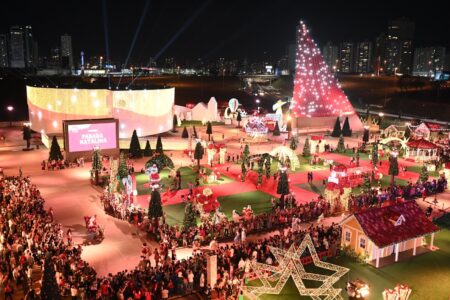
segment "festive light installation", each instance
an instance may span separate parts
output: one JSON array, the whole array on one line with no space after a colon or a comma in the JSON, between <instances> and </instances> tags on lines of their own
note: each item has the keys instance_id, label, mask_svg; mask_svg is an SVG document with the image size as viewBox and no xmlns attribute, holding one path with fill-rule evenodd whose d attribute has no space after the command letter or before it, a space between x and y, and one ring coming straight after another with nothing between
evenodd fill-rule
<instances>
[{"instance_id":1,"label":"festive light installation","mask_svg":"<svg viewBox=\"0 0 450 300\"><path fill-rule=\"evenodd\" d=\"M321 261L316 251L310 235L306 235L298 249L293 243L288 250L273 247L269 247L278 262L278 266L269 265L252 261L250 266L256 276L261 282L263 286L243 286L243 290L246 296L252 299L257 299L264 294L280 294L288 279L292 277L301 296L308 296L315 300L326 299L342 299L341 294L341 289L334 288L333 285L344 275L350 270L347 268ZM335 272L331 275L325 275L307 272L304 267L301 260L302 253L303 253L308 249L315 266ZM322 281L322 285L317 288L307 288L302 280L317 281ZM277 281L274 287L269 281Z\"/></svg>"},{"instance_id":2,"label":"festive light installation","mask_svg":"<svg viewBox=\"0 0 450 300\"><path fill-rule=\"evenodd\" d=\"M297 32L296 70L294 81L294 87L293 100L290 107L294 117L325 117L347 115L354 114L354 110L348 99L331 73L322 56L319 49L309 34L309 30L301 20Z\"/></svg>"}]
</instances>

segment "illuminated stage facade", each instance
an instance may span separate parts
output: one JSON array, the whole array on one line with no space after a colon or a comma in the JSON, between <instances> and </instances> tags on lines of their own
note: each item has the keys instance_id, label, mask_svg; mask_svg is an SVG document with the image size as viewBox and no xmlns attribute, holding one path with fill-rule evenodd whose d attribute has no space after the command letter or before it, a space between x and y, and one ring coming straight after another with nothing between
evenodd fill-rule
<instances>
[{"instance_id":1,"label":"illuminated stage facade","mask_svg":"<svg viewBox=\"0 0 450 300\"><path fill-rule=\"evenodd\" d=\"M27 92L27 101L29 112L29 118L32 129L50 135L61 134L63 130L63 120L97 119L114 118L119 120L119 138L130 138L135 128L139 136L154 135L171 130L173 125L173 112L175 93L175 89L171 87L162 87L147 89L119 90L95 88L55 88L37 87L28 85L26 88Z\"/></svg>"}]
</instances>

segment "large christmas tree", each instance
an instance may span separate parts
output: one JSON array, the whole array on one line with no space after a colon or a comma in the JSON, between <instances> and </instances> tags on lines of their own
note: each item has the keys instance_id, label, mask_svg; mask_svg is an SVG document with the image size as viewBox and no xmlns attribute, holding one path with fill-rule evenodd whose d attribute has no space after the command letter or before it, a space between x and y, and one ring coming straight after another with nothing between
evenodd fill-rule
<instances>
[{"instance_id":1,"label":"large christmas tree","mask_svg":"<svg viewBox=\"0 0 450 300\"><path fill-rule=\"evenodd\" d=\"M304 143L303 151L302 155L305 157L307 157L311 156L311 147L309 139L309 138L308 136L305 140L305 145Z\"/></svg>"},{"instance_id":2,"label":"large christmas tree","mask_svg":"<svg viewBox=\"0 0 450 300\"><path fill-rule=\"evenodd\" d=\"M206 132L208 135L208 139L210 142L211 138L212 130L212 126L211 122L208 121L207 123L207 127Z\"/></svg>"},{"instance_id":3,"label":"large christmas tree","mask_svg":"<svg viewBox=\"0 0 450 300\"><path fill-rule=\"evenodd\" d=\"M149 204L148 215L149 219L162 217L163 213L161 201L161 196L158 190L154 189L151 194L151 196Z\"/></svg>"},{"instance_id":4,"label":"large christmas tree","mask_svg":"<svg viewBox=\"0 0 450 300\"><path fill-rule=\"evenodd\" d=\"M372 164L374 167L377 166L378 162L379 162L378 151L378 144L376 141L373 145L372 152L372 160L371 158Z\"/></svg>"},{"instance_id":5,"label":"large christmas tree","mask_svg":"<svg viewBox=\"0 0 450 300\"><path fill-rule=\"evenodd\" d=\"M419 179L420 182L424 183L428 181L429 175L426 165L423 165L421 171Z\"/></svg>"},{"instance_id":6,"label":"large christmas tree","mask_svg":"<svg viewBox=\"0 0 450 300\"><path fill-rule=\"evenodd\" d=\"M298 145L298 135L294 134L291 139L290 146L291 149L295 151L297 149Z\"/></svg>"},{"instance_id":7,"label":"large christmas tree","mask_svg":"<svg viewBox=\"0 0 450 300\"><path fill-rule=\"evenodd\" d=\"M244 148L244 150L242 154L242 161L245 163L247 163L249 155L250 155L249 146L247 143Z\"/></svg>"},{"instance_id":8,"label":"large christmas tree","mask_svg":"<svg viewBox=\"0 0 450 300\"><path fill-rule=\"evenodd\" d=\"M279 125L277 120L273 131L273 136L280 136L281 132L280 134L280 130Z\"/></svg>"},{"instance_id":9,"label":"large christmas tree","mask_svg":"<svg viewBox=\"0 0 450 300\"><path fill-rule=\"evenodd\" d=\"M344 153L345 151L345 147L344 138L341 136L339 139L337 146L336 151L340 153Z\"/></svg>"},{"instance_id":10,"label":"large christmas tree","mask_svg":"<svg viewBox=\"0 0 450 300\"><path fill-rule=\"evenodd\" d=\"M331 134L332 137L340 137L342 134L341 126L340 125L340 121L339 117L337 117L335 123L333 130Z\"/></svg>"},{"instance_id":11,"label":"large christmas tree","mask_svg":"<svg viewBox=\"0 0 450 300\"><path fill-rule=\"evenodd\" d=\"M183 225L185 229L189 229L193 227L196 227L196 212L193 204L190 201L186 203L184 215Z\"/></svg>"},{"instance_id":12,"label":"large christmas tree","mask_svg":"<svg viewBox=\"0 0 450 300\"><path fill-rule=\"evenodd\" d=\"M120 178L124 178L128 176L129 172L128 171L127 163L123 152L121 152L119 158L118 175Z\"/></svg>"},{"instance_id":13,"label":"large christmas tree","mask_svg":"<svg viewBox=\"0 0 450 300\"><path fill-rule=\"evenodd\" d=\"M362 185L362 189L364 193L368 193L370 191L371 187L371 182L369 176L370 175L366 173L364 176L364 180Z\"/></svg>"},{"instance_id":14,"label":"large christmas tree","mask_svg":"<svg viewBox=\"0 0 450 300\"><path fill-rule=\"evenodd\" d=\"M49 155L49 161L63 159L63 155L62 155L60 147L56 138L56 136L53 136L50 150Z\"/></svg>"},{"instance_id":15,"label":"large christmas tree","mask_svg":"<svg viewBox=\"0 0 450 300\"><path fill-rule=\"evenodd\" d=\"M153 149L152 151L151 146L149 140L148 141L147 139L146 144L144 151L144 156L149 157L151 157L153 154Z\"/></svg>"},{"instance_id":16,"label":"large christmas tree","mask_svg":"<svg viewBox=\"0 0 450 300\"><path fill-rule=\"evenodd\" d=\"M156 152L160 154L163 154L163 146L162 142L161 137L159 134L157 138L156 148Z\"/></svg>"},{"instance_id":17,"label":"large christmas tree","mask_svg":"<svg viewBox=\"0 0 450 300\"><path fill-rule=\"evenodd\" d=\"M296 68L295 72L293 98L291 105L292 117L299 118L307 122L299 122L305 126L311 126L312 119L308 124L308 118L329 118L341 116L348 116L356 114L350 102L342 90L326 64L317 45L311 37L309 31L304 23L300 22L297 32ZM358 118L356 120L362 128L362 125Z\"/></svg>"},{"instance_id":18,"label":"large christmas tree","mask_svg":"<svg viewBox=\"0 0 450 300\"><path fill-rule=\"evenodd\" d=\"M132 135L130 143L129 152L133 158L138 158L142 157L142 153L140 143L137 134L136 130L134 130Z\"/></svg>"},{"instance_id":19,"label":"large christmas tree","mask_svg":"<svg viewBox=\"0 0 450 300\"><path fill-rule=\"evenodd\" d=\"M282 168L284 169L280 170L279 179L277 187L277 194L285 195L289 194L289 188L288 177L287 173L286 168Z\"/></svg>"},{"instance_id":20,"label":"large christmas tree","mask_svg":"<svg viewBox=\"0 0 450 300\"><path fill-rule=\"evenodd\" d=\"M93 152L92 161L92 170L100 171L102 168L102 157L99 149L95 149Z\"/></svg>"},{"instance_id":21,"label":"large christmas tree","mask_svg":"<svg viewBox=\"0 0 450 300\"><path fill-rule=\"evenodd\" d=\"M399 170L397 156L395 155L391 155L389 159L390 165L388 174L391 175L391 185L394 185L395 175L396 177L399 173Z\"/></svg>"},{"instance_id":22,"label":"large christmas tree","mask_svg":"<svg viewBox=\"0 0 450 300\"><path fill-rule=\"evenodd\" d=\"M194 159L196 159L197 160L198 172L200 172L200 161L203 157L204 153L204 151L203 147L200 142L197 142L194 152Z\"/></svg>"},{"instance_id":23,"label":"large christmas tree","mask_svg":"<svg viewBox=\"0 0 450 300\"><path fill-rule=\"evenodd\" d=\"M47 252L44 264L44 271L42 280L41 297L42 300L56 300L60 299L60 294L58 286L56 279L55 267L53 261L52 263L51 255Z\"/></svg>"},{"instance_id":24,"label":"large christmas tree","mask_svg":"<svg viewBox=\"0 0 450 300\"><path fill-rule=\"evenodd\" d=\"M342 129L342 135L346 137L351 137L352 133L352 131L350 127L348 116L345 119Z\"/></svg>"}]
</instances>

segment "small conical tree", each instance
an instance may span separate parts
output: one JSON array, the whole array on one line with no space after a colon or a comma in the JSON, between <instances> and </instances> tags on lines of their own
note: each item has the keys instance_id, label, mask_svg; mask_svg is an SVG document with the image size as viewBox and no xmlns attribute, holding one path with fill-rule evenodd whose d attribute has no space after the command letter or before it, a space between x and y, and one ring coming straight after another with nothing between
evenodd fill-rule
<instances>
[{"instance_id":1,"label":"small conical tree","mask_svg":"<svg viewBox=\"0 0 450 300\"><path fill-rule=\"evenodd\" d=\"M342 128L342 135L346 137L351 137L352 133L352 131L349 124L349 120L348 117L346 117Z\"/></svg>"},{"instance_id":2,"label":"small conical tree","mask_svg":"<svg viewBox=\"0 0 450 300\"><path fill-rule=\"evenodd\" d=\"M369 139L369 130L365 128L363 134L363 140L364 144L368 143Z\"/></svg>"},{"instance_id":3,"label":"small conical tree","mask_svg":"<svg viewBox=\"0 0 450 300\"><path fill-rule=\"evenodd\" d=\"M292 129L291 121L289 120L287 121L286 130L288 134L288 137L286 138L290 139L291 135Z\"/></svg>"},{"instance_id":4,"label":"small conical tree","mask_svg":"<svg viewBox=\"0 0 450 300\"><path fill-rule=\"evenodd\" d=\"M340 137L342 134L340 123L340 121L339 117L337 117L334 127L333 132L331 134L332 137Z\"/></svg>"},{"instance_id":5,"label":"small conical tree","mask_svg":"<svg viewBox=\"0 0 450 300\"><path fill-rule=\"evenodd\" d=\"M147 139L146 144L144 151L144 156L149 157L153 156L153 149L152 151L151 146L149 140L148 141Z\"/></svg>"},{"instance_id":6,"label":"small conical tree","mask_svg":"<svg viewBox=\"0 0 450 300\"><path fill-rule=\"evenodd\" d=\"M242 161L245 163L247 163L249 155L250 155L249 146L247 143L244 148L244 150L242 154Z\"/></svg>"},{"instance_id":7,"label":"small conical tree","mask_svg":"<svg viewBox=\"0 0 450 300\"><path fill-rule=\"evenodd\" d=\"M197 127L193 126L193 136L194 138L198 138L198 134L197 133L196 128Z\"/></svg>"},{"instance_id":8,"label":"small conical tree","mask_svg":"<svg viewBox=\"0 0 450 300\"><path fill-rule=\"evenodd\" d=\"M289 194L289 189L288 176L286 171L280 171L279 179L277 187L277 194L285 195Z\"/></svg>"},{"instance_id":9,"label":"small conical tree","mask_svg":"<svg viewBox=\"0 0 450 300\"><path fill-rule=\"evenodd\" d=\"M197 142L194 152L194 159L198 160L197 161L198 172L200 172L200 161L203 157L204 153L204 151L203 147L200 142Z\"/></svg>"},{"instance_id":10,"label":"small conical tree","mask_svg":"<svg viewBox=\"0 0 450 300\"><path fill-rule=\"evenodd\" d=\"M279 125L277 120L276 122L275 127L273 131L273 136L280 136L281 132L280 134L280 130Z\"/></svg>"},{"instance_id":11,"label":"small conical tree","mask_svg":"<svg viewBox=\"0 0 450 300\"><path fill-rule=\"evenodd\" d=\"M262 184L263 177L263 173L264 161L263 157L260 157L259 161L258 159L258 177L257 184L260 185Z\"/></svg>"},{"instance_id":12,"label":"small conical tree","mask_svg":"<svg viewBox=\"0 0 450 300\"><path fill-rule=\"evenodd\" d=\"M408 139L408 137L409 139L411 135L411 131L409 127L410 126L406 126L404 134L404 137Z\"/></svg>"},{"instance_id":13,"label":"small conical tree","mask_svg":"<svg viewBox=\"0 0 450 300\"><path fill-rule=\"evenodd\" d=\"M118 175L122 180L122 178L126 178L128 175L129 174L126 160L123 152L120 153L119 162L118 171Z\"/></svg>"},{"instance_id":14,"label":"small conical tree","mask_svg":"<svg viewBox=\"0 0 450 300\"><path fill-rule=\"evenodd\" d=\"M44 264L44 271L42 280L41 297L42 300L60 300L60 294L58 286L56 279L55 267L53 261L52 263L51 256L47 252Z\"/></svg>"},{"instance_id":15,"label":"small conical tree","mask_svg":"<svg viewBox=\"0 0 450 300\"><path fill-rule=\"evenodd\" d=\"M302 155L305 157L307 157L311 156L311 147L309 139L309 137L307 137L305 141L304 148L303 146L303 151Z\"/></svg>"},{"instance_id":16,"label":"small conical tree","mask_svg":"<svg viewBox=\"0 0 450 300\"><path fill-rule=\"evenodd\" d=\"M178 119L176 114L174 114L173 117L173 125L172 132L176 132L177 131L176 129L178 125Z\"/></svg>"},{"instance_id":17,"label":"small conical tree","mask_svg":"<svg viewBox=\"0 0 450 300\"><path fill-rule=\"evenodd\" d=\"M53 136L52 141L52 142L49 154L49 161L63 159L63 155L62 155L60 147L56 138L56 136Z\"/></svg>"},{"instance_id":18,"label":"small conical tree","mask_svg":"<svg viewBox=\"0 0 450 300\"><path fill-rule=\"evenodd\" d=\"M99 149L97 149L93 151L92 162L92 170L100 171L102 168L102 157Z\"/></svg>"},{"instance_id":19,"label":"small conical tree","mask_svg":"<svg viewBox=\"0 0 450 300\"><path fill-rule=\"evenodd\" d=\"M182 138L186 139L189 138L189 135L187 130L185 126L182 133Z\"/></svg>"},{"instance_id":20,"label":"small conical tree","mask_svg":"<svg viewBox=\"0 0 450 300\"><path fill-rule=\"evenodd\" d=\"M139 140L137 134L136 130L134 130L132 135L130 143L129 152L133 158L138 158L142 157L142 152Z\"/></svg>"},{"instance_id":21,"label":"small conical tree","mask_svg":"<svg viewBox=\"0 0 450 300\"><path fill-rule=\"evenodd\" d=\"M291 149L295 151L297 149L298 145L298 137L297 135L293 135L291 139L290 146Z\"/></svg>"},{"instance_id":22,"label":"small conical tree","mask_svg":"<svg viewBox=\"0 0 450 300\"><path fill-rule=\"evenodd\" d=\"M238 110L237 118L236 119L238 123L238 127L240 128L240 126L241 128L240 123L242 120L241 112L239 111Z\"/></svg>"},{"instance_id":23,"label":"small conical tree","mask_svg":"<svg viewBox=\"0 0 450 300\"><path fill-rule=\"evenodd\" d=\"M27 144L27 148L25 149L29 149L30 147L30 141L32 137L31 134L31 130L29 126L24 125L23 128L23 140L25 140Z\"/></svg>"},{"instance_id":24,"label":"small conical tree","mask_svg":"<svg viewBox=\"0 0 450 300\"><path fill-rule=\"evenodd\" d=\"M265 168L266 178L269 179L270 179L271 175L271 157L267 155L263 156L265 157Z\"/></svg>"},{"instance_id":25,"label":"small conical tree","mask_svg":"<svg viewBox=\"0 0 450 300\"><path fill-rule=\"evenodd\" d=\"M210 142L211 138L212 130L212 125L210 121L208 121L207 126L206 132L208 135L208 139Z\"/></svg>"},{"instance_id":26,"label":"small conical tree","mask_svg":"<svg viewBox=\"0 0 450 300\"><path fill-rule=\"evenodd\" d=\"M420 176L419 178L420 182L424 183L428 181L429 175L427 168L425 165L423 165L421 171Z\"/></svg>"},{"instance_id":27,"label":"small conical tree","mask_svg":"<svg viewBox=\"0 0 450 300\"><path fill-rule=\"evenodd\" d=\"M161 201L161 196L158 190L154 189L151 194L150 202L149 204L148 215L149 219L162 217L163 215L163 211Z\"/></svg>"},{"instance_id":28,"label":"small conical tree","mask_svg":"<svg viewBox=\"0 0 450 300\"><path fill-rule=\"evenodd\" d=\"M342 153L346 152L345 151L345 147L344 138L341 136L339 139L337 146L337 152Z\"/></svg>"},{"instance_id":29,"label":"small conical tree","mask_svg":"<svg viewBox=\"0 0 450 300\"><path fill-rule=\"evenodd\" d=\"M186 205L185 207L183 225L185 230L186 229L187 230L191 228L196 227L196 212L193 204L189 201Z\"/></svg>"},{"instance_id":30,"label":"small conical tree","mask_svg":"<svg viewBox=\"0 0 450 300\"><path fill-rule=\"evenodd\" d=\"M391 185L394 185L395 175L396 177L399 173L398 163L397 156L391 156L389 160L390 161L389 172L388 174L391 175Z\"/></svg>"},{"instance_id":31,"label":"small conical tree","mask_svg":"<svg viewBox=\"0 0 450 300\"><path fill-rule=\"evenodd\" d=\"M379 162L378 151L378 143L374 143L373 145L372 152L372 160L371 158L372 164L374 167L377 166L378 162Z\"/></svg>"},{"instance_id":32,"label":"small conical tree","mask_svg":"<svg viewBox=\"0 0 450 300\"><path fill-rule=\"evenodd\" d=\"M365 174L364 176L364 180L362 185L362 189L364 193L368 193L370 191L371 187L371 183L370 179L369 174Z\"/></svg>"},{"instance_id":33,"label":"small conical tree","mask_svg":"<svg viewBox=\"0 0 450 300\"><path fill-rule=\"evenodd\" d=\"M156 150L155 151L160 154L163 154L163 146L162 142L161 137L162 136L158 135L156 146Z\"/></svg>"},{"instance_id":34,"label":"small conical tree","mask_svg":"<svg viewBox=\"0 0 450 300\"><path fill-rule=\"evenodd\" d=\"M244 182L245 180L246 175L247 171L245 161L244 163L244 159L241 164L241 181Z\"/></svg>"}]
</instances>

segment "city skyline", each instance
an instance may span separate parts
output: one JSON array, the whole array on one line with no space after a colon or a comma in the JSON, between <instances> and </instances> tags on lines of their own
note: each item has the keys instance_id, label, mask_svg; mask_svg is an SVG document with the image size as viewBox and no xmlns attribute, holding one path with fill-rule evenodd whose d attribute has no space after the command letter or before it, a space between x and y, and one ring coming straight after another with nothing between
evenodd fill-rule
<instances>
[{"instance_id":1,"label":"city skyline","mask_svg":"<svg viewBox=\"0 0 450 300\"><path fill-rule=\"evenodd\" d=\"M346 3L338 4L297 3L290 1L264 4L260 2L248 1L241 3L233 1L190 1L186 3L163 3L159 1L138 1L131 5L126 5L116 2L99 1L94 4L81 1L60 9L53 0L42 3L29 2L24 6L12 3L1 13L0 24L0 33L8 33L11 26L18 25L25 27L31 24L34 37L39 43L39 56L50 56L50 49L59 44L60 37L66 33L72 37L74 64L78 63L80 51L84 51L87 57L102 55L114 62L137 64L145 64L152 57L157 57L160 61L167 57L175 57L179 62L199 58L206 61L222 57L241 59L264 59L265 55L274 58L279 58L286 54L287 45L295 43L295 26L301 18L307 23L322 48L330 40L335 42L350 41L357 42L368 40L373 42L380 33L385 32L390 20L404 16L414 22L416 27L413 47L440 46L450 48L445 33L445 12L437 7L426 14L421 9L400 3L381 2L369 10ZM52 20L45 20L51 16Z\"/></svg>"}]
</instances>

